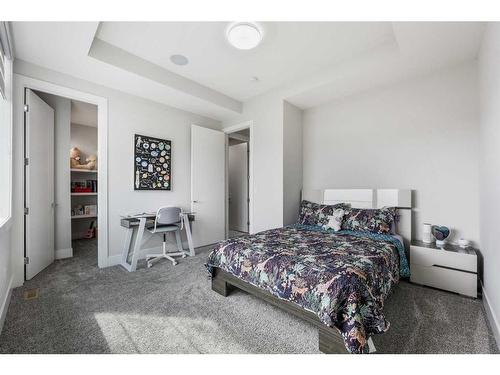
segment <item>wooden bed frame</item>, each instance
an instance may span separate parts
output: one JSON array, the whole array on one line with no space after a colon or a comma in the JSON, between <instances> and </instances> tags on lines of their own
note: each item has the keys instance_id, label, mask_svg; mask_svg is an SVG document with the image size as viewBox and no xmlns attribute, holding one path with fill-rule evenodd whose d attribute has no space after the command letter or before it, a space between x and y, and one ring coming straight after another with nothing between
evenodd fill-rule
<instances>
[{"instance_id":1,"label":"wooden bed frame","mask_svg":"<svg viewBox=\"0 0 500 375\"><path fill-rule=\"evenodd\" d=\"M411 198L412 190L390 189L325 189L323 190L302 190L302 198L314 202L323 204L350 203L353 208L381 208L385 206L398 207L399 221L396 226L397 232L402 236L407 252L410 247L412 227ZM327 326L313 313L304 309L292 302L281 299L262 289L248 283L219 268L214 268L212 279L212 290L225 297L229 295L231 291L237 288L249 293L310 323L318 328L319 338L319 350L324 353L331 354L347 354L343 339L338 329Z\"/></svg>"},{"instance_id":2,"label":"wooden bed frame","mask_svg":"<svg viewBox=\"0 0 500 375\"><path fill-rule=\"evenodd\" d=\"M336 328L332 328L326 325L313 313L302 308L296 304L279 298L264 290L250 284L218 268L214 268L212 279L212 290L225 297L229 295L231 291L237 288L253 295L306 321L312 324L318 328L319 338L319 350L324 353L331 354L347 354L343 339L340 333Z\"/></svg>"}]
</instances>

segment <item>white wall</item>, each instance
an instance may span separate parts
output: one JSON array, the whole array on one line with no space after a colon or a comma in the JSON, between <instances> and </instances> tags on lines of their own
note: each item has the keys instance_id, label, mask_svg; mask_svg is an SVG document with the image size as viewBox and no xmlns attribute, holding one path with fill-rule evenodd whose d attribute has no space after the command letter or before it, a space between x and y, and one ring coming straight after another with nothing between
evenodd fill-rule
<instances>
[{"instance_id":1,"label":"white wall","mask_svg":"<svg viewBox=\"0 0 500 375\"><path fill-rule=\"evenodd\" d=\"M56 258L60 258L62 253L66 257L72 255L71 232L71 224L70 171L69 160L70 138L71 102L69 99L45 93L37 93L46 103L54 109L55 113L54 145L55 149L54 152L55 168L54 172L55 181L54 185L55 191L55 201L57 204L55 210L55 250Z\"/></svg>"},{"instance_id":2,"label":"white wall","mask_svg":"<svg viewBox=\"0 0 500 375\"><path fill-rule=\"evenodd\" d=\"M283 204L283 224L286 225L296 223L298 218L302 185L303 175L302 161L303 157L302 148L302 110L284 100L283 105Z\"/></svg>"},{"instance_id":3,"label":"white wall","mask_svg":"<svg viewBox=\"0 0 500 375\"><path fill-rule=\"evenodd\" d=\"M12 279L11 254L10 232L9 230L0 228L0 334L1 332L9 304L12 285Z\"/></svg>"},{"instance_id":4,"label":"white wall","mask_svg":"<svg viewBox=\"0 0 500 375\"><path fill-rule=\"evenodd\" d=\"M6 178L11 172L11 140L12 102L12 98L8 96L6 101L0 94L0 176L0 223L10 215L10 201L11 197L10 190L10 178ZM11 79L12 71L12 65L10 61L6 59L6 94L11 95L7 90L11 89L12 85Z\"/></svg>"},{"instance_id":5,"label":"white wall","mask_svg":"<svg viewBox=\"0 0 500 375\"><path fill-rule=\"evenodd\" d=\"M481 249L484 259L484 299L491 324L496 336L497 342L500 346L500 275L498 271L500 264L500 251L498 239L498 227L500 208L500 72L500 24L496 22L487 25L482 43L479 59L479 88L481 121L480 122L480 225Z\"/></svg>"},{"instance_id":6,"label":"white wall","mask_svg":"<svg viewBox=\"0 0 500 375\"><path fill-rule=\"evenodd\" d=\"M413 238L421 238L422 222L446 225L453 229L452 241L462 236L479 244L478 205L478 181L479 123L476 65L471 63L442 71L385 88L370 91L304 111L303 128L304 166L304 188L403 188L415 190L414 197Z\"/></svg>"},{"instance_id":7,"label":"white wall","mask_svg":"<svg viewBox=\"0 0 500 375\"><path fill-rule=\"evenodd\" d=\"M95 127L71 123L71 147L78 147L81 152L81 163L84 164L87 157L91 155L97 155L97 128Z\"/></svg>"},{"instance_id":8,"label":"white wall","mask_svg":"<svg viewBox=\"0 0 500 375\"><path fill-rule=\"evenodd\" d=\"M12 173L11 162L12 149L11 144L12 118L12 65L10 61L6 59L6 83L5 87L7 99L0 98L0 169L1 173L0 178L0 333L6 315L10 297L13 277L12 266L11 227L12 223L11 214L11 177Z\"/></svg>"},{"instance_id":9,"label":"white wall","mask_svg":"<svg viewBox=\"0 0 500 375\"><path fill-rule=\"evenodd\" d=\"M126 94L31 64L16 60L15 65L15 73L24 75L107 98L108 102L108 181L109 250L110 262L118 262L125 232L120 225L120 215L154 210L163 205L178 205L190 208L190 127L191 123L214 128L220 128L220 122ZM173 190L169 192L145 191L137 192L133 190L133 133L145 134L172 140L173 154L172 153ZM16 262L16 284L21 286L22 254L22 176L20 172L22 165L22 129L16 129L14 162L16 171L14 176L15 186L15 230L12 238ZM22 95L17 85L15 101L22 101ZM16 124L21 121L16 113L14 120Z\"/></svg>"}]
</instances>

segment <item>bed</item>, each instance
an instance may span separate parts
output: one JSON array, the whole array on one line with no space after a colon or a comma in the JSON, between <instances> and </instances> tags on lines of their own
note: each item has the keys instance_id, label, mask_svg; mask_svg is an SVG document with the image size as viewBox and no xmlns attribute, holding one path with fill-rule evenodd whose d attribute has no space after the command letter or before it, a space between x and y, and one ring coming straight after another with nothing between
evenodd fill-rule
<instances>
[{"instance_id":1,"label":"bed","mask_svg":"<svg viewBox=\"0 0 500 375\"><path fill-rule=\"evenodd\" d=\"M319 333L319 350L325 353L366 353L374 350L369 341L370 337L387 331L390 325L384 317L383 308L385 301L401 277L410 277L404 243L411 238L411 192L394 189L349 189L345 190L327 189L327 190L303 192L303 199L327 205L344 204L361 208L373 208L387 206L398 207L397 235L344 229L337 231L315 225L301 223L223 241L216 245L208 257L207 266L212 278L212 290L226 297L235 288L239 288L281 308L315 325Z\"/></svg>"}]
</instances>

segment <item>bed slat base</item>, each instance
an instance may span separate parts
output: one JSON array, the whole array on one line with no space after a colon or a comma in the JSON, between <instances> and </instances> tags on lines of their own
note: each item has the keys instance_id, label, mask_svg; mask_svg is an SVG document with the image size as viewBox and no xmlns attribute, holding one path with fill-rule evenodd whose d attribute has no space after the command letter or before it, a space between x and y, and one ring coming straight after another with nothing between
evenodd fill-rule
<instances>
[{"instance_id":1,"label":"bed slat base","mask_svg":"<svg viewBox=\"0 0 500 375\"><path fill-rule=\"evenodd\" d=\"M255 296L300 318L312 324L318 328L319 342L319 350L324 353L329 354L346 354L347 352L340 332L335 328L329 327L320 321L318 317L313 313L305 310L294 303L277 298L268 292L243 281L232 275L218 268L215 267L212 279L212 290L225 297L226 297L236 288L240 289Z\"/></svg>"}]
</instances>

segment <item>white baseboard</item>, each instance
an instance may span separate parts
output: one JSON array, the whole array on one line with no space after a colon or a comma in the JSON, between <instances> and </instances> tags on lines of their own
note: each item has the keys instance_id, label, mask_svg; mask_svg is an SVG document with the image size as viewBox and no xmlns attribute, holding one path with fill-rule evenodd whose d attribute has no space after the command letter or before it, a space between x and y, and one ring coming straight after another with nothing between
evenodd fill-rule
<instances>
[{"instance_id":1,"label":"white baseboard","mask_svg":"<svg viewBox=\"0 0 500 375\"><path fill-rule=\"evenodd\" d=\"M6 294L3 299L2 303L0 306L0 334L1 334L9 305L12 293L13 275L12 275L9 281L7 288Z\"/></svg>"},{"instance_id":2,"label":"white baseboard","mask_svg":"<svg viewBox=\"0 0 500 375\"><path fill-rule=\"evenodd\" d=\"M497 346L500 347L500 325L495 312L492 308L486 291L484 287L484 285L482 289L483 299L483 304L491 327L495 338L497 343Z\"/></svg>"},{"instance_id":3,"label":"white baseboard","mask_svg":"<svg viewBox=\"0 0 500 375\"><path fill-rule=\"evenodd\" d=\"M66 249L61 249L55 250L55 259L61 259L73 257L73 250L71 247Z\"/></svg>"},{"instance_id":4,"label":"white baseboard","mask_svg":"<svg viewBox=\"0 0 500 375\"><path fill-rule=\"evenodd\" d=\"M108 257L107 267L116 266L114 265L119 265L121 262L122 255L115 255L113 256Z\"/></svg>"},{"instance_id":5,"label":"white baseboard","mask_svg":"<svg viewBox=\"0 0 500 375\"><path fill-rule=\"evenodd\" d=\"M140 250L140 254L138 260L144 259L145 258L147 254L152 254L161 253L162 249L162 247L161 246L157 246L155 247L148 248ZM108 257L108 267L117 265L121 264L122 255L120 253L119 255L115 255L111 256Z\"/></svg>"}]
</instances>

